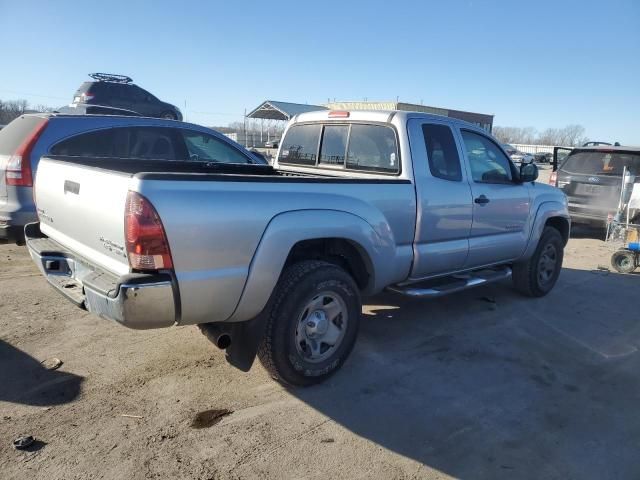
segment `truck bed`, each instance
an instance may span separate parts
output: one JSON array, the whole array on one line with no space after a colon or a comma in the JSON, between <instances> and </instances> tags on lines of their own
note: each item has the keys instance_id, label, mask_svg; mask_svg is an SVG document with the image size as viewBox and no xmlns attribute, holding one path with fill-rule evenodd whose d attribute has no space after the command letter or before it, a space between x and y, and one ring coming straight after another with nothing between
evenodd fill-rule
<instances>
[{"instance_id":1,"label":"truck bed","mask_svg":"<svg viewBox=\"0 0 640 480\"><path fill-rule=\"evenodd\" d=\"M347 176L317 175L276 169L267 165L207 164L198 162L60 157L42 157L36 182L36 196L41 232L74 254L81 262L119 277L132 273L125 242L125 208L128 192L136 192L151 203L162 221L173 261L173 271L179 291L181 324L228 320L234 314L252 268L258 270L255 259L266 244L277 250L261 258L283 262L295 242L309 238L339 238L350 235L367 245L376 263L383 266L369 287L372 291L407 278L411 266L416 207L414 187L409 179L393 176L383 177L358 174ZM268 294L283 265L265 265L255 280L261 286L250 288L250 293ZM247 303L259 306L258 300Z\"/></svg>"}]
</instances>

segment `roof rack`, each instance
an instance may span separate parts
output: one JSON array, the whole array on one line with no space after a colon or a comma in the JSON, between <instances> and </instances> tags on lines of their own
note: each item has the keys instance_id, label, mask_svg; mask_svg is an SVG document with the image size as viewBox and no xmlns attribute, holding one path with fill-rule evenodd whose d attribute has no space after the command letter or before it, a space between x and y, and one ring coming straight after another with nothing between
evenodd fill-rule
<instances>
[{"instance_id":1,"label":"roof rack","mask_svg":"<svg viewBox=\"0 0 640 480\"><path fill-rule=\"evenodd\" d=\"M104 73L90 73L89 76L94 79L98 81L102 81L120 83L126 84L134 82L130 77L123 75Z\"/></svg>"}]
</instances>

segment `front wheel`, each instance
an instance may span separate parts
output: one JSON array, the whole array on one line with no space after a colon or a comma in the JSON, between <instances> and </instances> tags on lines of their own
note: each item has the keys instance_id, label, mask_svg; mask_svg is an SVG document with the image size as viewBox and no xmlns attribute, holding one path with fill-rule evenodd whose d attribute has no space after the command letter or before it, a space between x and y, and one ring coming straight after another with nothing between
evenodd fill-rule
<instances>
[{"instance_id":1,"label":"front wheel","mask_svg":"<svg viewBox=\"0 0 640 480\"><path fill-rule=\"evenodd\" d=\"M561 234L557 229L547 226L543 231L536 249L532 257L526 261L514 264L513 269L513 280L515 288L522 293L528 296L535 297L541 297L549 293L554 286L559 276L562 267L564 247L564 243Z\"/></svg>"},{"instance_id":2,"label":"front wheel","mask_svg":"<svg viewBox=\"0 0 640 480\"><path fill-rule=\"evenodd\" d=\"M351 352L356 339L361 311L361 301L357 286L352 278L340 267L321 261L303 261L288 268L283 274L277 286L269 309L265 334L258 351L259 359L274 379L282 383L298 386L306 386L319 383L338 370Z\"/></svg>"}]
</instances>

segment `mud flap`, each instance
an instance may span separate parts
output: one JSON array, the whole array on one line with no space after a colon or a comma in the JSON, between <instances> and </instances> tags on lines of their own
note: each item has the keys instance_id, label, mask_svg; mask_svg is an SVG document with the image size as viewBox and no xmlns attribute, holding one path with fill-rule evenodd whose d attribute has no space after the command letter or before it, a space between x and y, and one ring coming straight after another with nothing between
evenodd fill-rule
<instances>
[{"instance_id":1,"label":"mud flap","mask_svg":"<svg viewBox=\"0 0 640 480\"><path fill-rule=\"evenodd\" d=\"M253 319L248 321L235 323L231 324L229 330L232 340L231 344L226 350L226 359L228 363L244 372L249 371L256 357L259 344L264 334L266 325L266 320L267 316L263 312Z\"/></svg>"}]
</instances>

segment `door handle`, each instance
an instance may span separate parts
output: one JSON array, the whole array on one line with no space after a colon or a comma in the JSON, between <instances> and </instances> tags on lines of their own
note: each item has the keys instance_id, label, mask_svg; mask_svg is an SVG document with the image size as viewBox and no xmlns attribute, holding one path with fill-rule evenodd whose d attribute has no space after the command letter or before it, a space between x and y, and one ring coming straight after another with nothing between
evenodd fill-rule
<instances>
[{"instance_id":1,"label":"door handle","mask_svg":"<svg viewBox=\"0 0 640 480\"><path fill-rule=\"evenodd\" d=\"M485 195L481 195L473 200L477 204L483 205L488 203L491 201Z\"/></svg>"}]
</instances>

